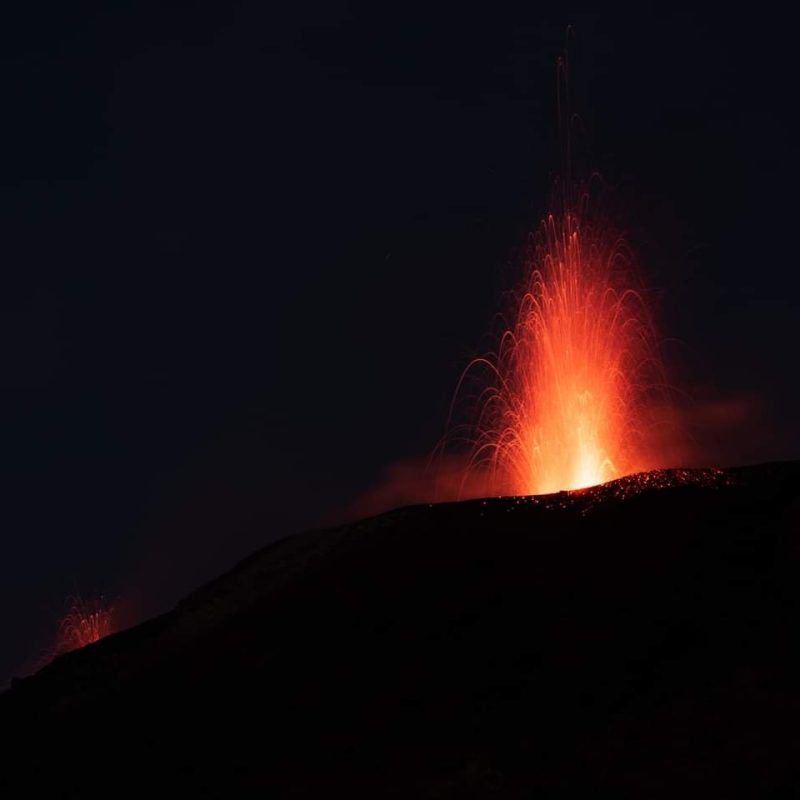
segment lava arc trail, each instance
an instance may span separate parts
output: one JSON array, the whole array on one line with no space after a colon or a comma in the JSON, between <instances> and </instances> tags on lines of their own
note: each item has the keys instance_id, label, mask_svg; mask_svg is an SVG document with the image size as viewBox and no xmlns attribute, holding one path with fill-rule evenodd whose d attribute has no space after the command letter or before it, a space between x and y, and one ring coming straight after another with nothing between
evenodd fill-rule
<instances>
[{"instance_id":1,"label":"lava arc trail","mask_svg":"<svg viewBox=\"0 0 800 800\"><path fill-rule=\"evenodd\" d=\"M543 219L536 234L520 288L510 296L509 313L500 316L501 326L496 350L471 362L461 380L460 391L478 381L473 420L459 430L470 444L469 470L489 473L490 492L512 494L538 494L581 488L663 465L657 442L662 437L668 406L657 340L630 246L597 209L597 198L588 185L561 185L553 210Z\"/></svg>"}]
</instances>

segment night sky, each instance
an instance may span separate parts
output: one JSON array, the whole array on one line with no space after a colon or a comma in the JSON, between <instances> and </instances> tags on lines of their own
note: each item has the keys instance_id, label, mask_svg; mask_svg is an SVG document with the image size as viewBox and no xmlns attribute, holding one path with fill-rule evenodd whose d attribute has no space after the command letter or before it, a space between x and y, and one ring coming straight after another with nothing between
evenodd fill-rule
<instances>
[{"instance_id":1,"label":"night sky","mask_svg":"<svg viewBox=\"0 0 800 800\"><path fill-rule=\"evenodd\" d=\"M441 435L455 383L467 360L482 348L500 294L516 276L527 235L546 208L557 157L555 63L572 23L572 89L588 160L615 189L625 228L654 297L673 381L682 392L695 446L692 462L724 465L800 456L798 341L800 282L797 269L798 167L796 32L779 13L686 15L645 4L598 13L534 3L476 8L399 4L161 3L29 5L0 19L0 166L3 558L0 564L0 682L26 668L48 646L67 594L106 595L128 623L160 611L255 548L286 534L347 516L393 464L423 461Z\"/></svg>"}]
</instances>

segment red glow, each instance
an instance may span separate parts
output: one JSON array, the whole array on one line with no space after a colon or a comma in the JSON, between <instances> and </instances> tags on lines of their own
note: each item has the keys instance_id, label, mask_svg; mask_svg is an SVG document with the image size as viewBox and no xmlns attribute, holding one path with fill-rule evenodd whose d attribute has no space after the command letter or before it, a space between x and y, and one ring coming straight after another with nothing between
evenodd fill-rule
<instances>
[{"instance_id":1,"label":"red glow","mask_svg":"<svg viewBox=\"0 0 800 800\"><path fill-rule=\"evenodd\" d=\"M491 491L509 494L540 494L582 488L664 465L656 441L662 441L670 416L654 328L643 294L639 291L636 264L627 242L595 212L588 189L565 193L559 208L542 221L521 288L511 298L510 317L504 317L496 351L471 362L462 380L481 376L475 423L468 427L471 450L470 469L490 473Z\"/></svg>"},{"instance_id":2,"label":"red glow","mask_svg":"<svg viewBox=\"0 0 800 800\"><path fill-rule=\"evenodd\" d=\"M101 600L90 603L84 601L77 597L72 597L70 601L70 609L60 623L58 637L55 649L55 655L78 649L98 641L114 631L113 608L104 606Z\"/></svg>"}]
</instances>

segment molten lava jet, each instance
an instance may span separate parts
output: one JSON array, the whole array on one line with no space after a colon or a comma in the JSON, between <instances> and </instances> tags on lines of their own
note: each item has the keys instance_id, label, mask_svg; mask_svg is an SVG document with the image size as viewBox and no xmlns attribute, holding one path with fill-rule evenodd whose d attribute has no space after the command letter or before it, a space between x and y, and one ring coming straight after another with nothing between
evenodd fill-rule
<instances>
[{"instance_id":1,"label":"molten lava jet","mask_svg":"<svg viewBox=\"0 0 800 800\"><path fill-rule=\"evenodd\" d=\"M497 349L469 364L459 388L479 380L473 419L465 428L470 447L469 471L488 472L491 493L538 494L582 488L664 465L657 444L670 417L657 340L632 253L624 238L597 213L590 186L563 187L556 209L540 223L520 289L510 296L510 314L502 316Z\"/></svg>"}]
</instances>

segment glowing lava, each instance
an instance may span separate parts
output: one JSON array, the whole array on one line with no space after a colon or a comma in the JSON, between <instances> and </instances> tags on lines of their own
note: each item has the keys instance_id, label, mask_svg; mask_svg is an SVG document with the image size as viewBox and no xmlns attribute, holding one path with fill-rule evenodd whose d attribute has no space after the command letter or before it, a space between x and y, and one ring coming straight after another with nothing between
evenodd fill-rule
<instances>
[{"instance_id":1,"label":"glowing lava","mask_svg":"<svg viewBox=\"0 0 800 800\"><path fill-rule=\"evenodd\" d=\"M475 413L477 422L470 426L470 469L488 470L494 492L513 494L539 494L586 487L661 465L653 435L659 423L655 417L667 408L657 340L643 294L639 291L635 261L623 237L594 212L590 190L586 187L563 190L559 209L542 220L520 290L512 295L510 317L503 317L497 350L470 363L466 373L484 375Z\"/></svg>"},{"instance_id":2,"label":"glowing lava","mask_svg":"<svg viewBox=\"0 0 800 800\"><path fill-rule=\"evenodd\" d=\"M58 637L55 649L55 656L87 645L98 641L113 632L114 628L113 619L113 609L103 605L101 600L90 603L85 602L78 597L72 597L70 601L70 607L68 612L60 623Z\"/></svg>"}]
</instances>

